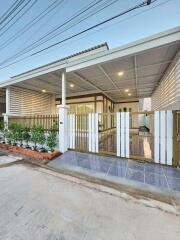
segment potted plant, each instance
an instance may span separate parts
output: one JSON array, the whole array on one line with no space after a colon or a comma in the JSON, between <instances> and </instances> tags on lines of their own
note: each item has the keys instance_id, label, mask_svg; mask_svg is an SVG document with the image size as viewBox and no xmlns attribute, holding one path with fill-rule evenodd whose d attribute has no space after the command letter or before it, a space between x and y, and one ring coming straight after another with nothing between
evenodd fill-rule
<instances>
[{"instance_id":1,"label":"potted plant","mask_svg":"<svg viewBox=\"0 0 180 240\"><path fill-rule=\"evenodd\" d=\"M39 138L39 126L37 125L33 125L31 131L31 140L33 143L34 145L30 148L33 150L37 151L37 145Z\"/></svg>"},{"instance_id":2,"label":"potted plant","mask_svg":"<svg viewBox=\"0 0 180 240\"><path fill-rule=\"evenodd\" d=\"M46 143L46 138L43 127L41 126L39 126L38 142L41 146L39 149L40 152L46 152L46 149L44 147L45 141Z\"/></svg>"},{"instance_id":3,"label":"potted plant","mask_svg":"<svg viewBox=\"0 0 180 240\"><path fill-rule=\"evenodd\" d=\"M5 127L5 125L4 121L1 121L0 123L0 127L1 141L0 142L3 143L5 143L6 134L7 130Z\"/></svg>"},{"instance_id":4,"label":"potted plant","mask_svg":"<svg viewBox=\"0 0 180 240\"><path fill-rule=\"evenodd\" d=\"M30 148L29 144L30 138L31 140L30 129L26 127L25 127L22 134L23 136L23 140L25 141L26 145L23 147L27 148Z\"/></svg>"},{"instance_id":5,"label":"potted plant","mask_svg":"<svg viewBox=\"0 0 180 240\"><path fill-rule=\"evenodd\" d=\"M47 141L47 145L50 151L51 152L52 152L56 149L55 148L57 141L57 126L55 123L50 129L48 134Z\"/></svg>"},{"instance_id":6,"label":"potted plant","mask_svg":"<svg viewBox=\"0 0 180 240\"><path fill-rule=\"evenodd\" d=\"M17 145L18 137L18 129L19 127L17 123L12 123L9 128L9 130L11 138L11 143L14 147L15 146Z\"/></svg>"},{"instance_id":7,"label":"potted plant","mask_svg":"<svg viewBox=\"0 0 180 240\"><path fill-rule=\"evenodd\" d=\"M23 143L22 145L23 140L23 136L24 126L20 124L16 124L16 131L17 137L17 141L19 141L18 146L21 147L22 147Z\"/></svg>"},{"instance_id":8,"label":"potted plant","mask_svg":"<svg viewBox=\"0 0 180 240\"><path fill-rule=\"evenodd\" d=\"M10 131L7 130L9 129L5 129L5 135L6 143L8 144L12 144L12 132Z\"/></svg>"}]
</instances>

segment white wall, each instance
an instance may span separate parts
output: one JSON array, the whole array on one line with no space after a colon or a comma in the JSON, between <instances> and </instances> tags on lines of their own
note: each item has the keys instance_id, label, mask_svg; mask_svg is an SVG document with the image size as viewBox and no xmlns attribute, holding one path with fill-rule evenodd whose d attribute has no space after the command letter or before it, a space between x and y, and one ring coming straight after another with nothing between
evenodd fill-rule
<instances>
[{"instance_id":1,"label":"white wall","mask_svg":"<svg viewBox=\"0 0 180 240\"><path fill-rule=\"evenodd\" d=\"M162 78L159 85L155 90L152 96L152 110L180 110L180 49Z\"/></svg>"},{"instance_id":2,"label":"white wall","mask_svg":"<svg viewBox=\"0 0 180 240\"><path fill-rule=\"evenodd\" d=\"M8 104L8 111L7 113L14 115L27 115L40 114L38 115L45 114L54 114L55 112L55 97L52 95L31 90L17 87L9 87L8 90L8 96L6 100L6 107Z\"/></svg>"}]
</instances>

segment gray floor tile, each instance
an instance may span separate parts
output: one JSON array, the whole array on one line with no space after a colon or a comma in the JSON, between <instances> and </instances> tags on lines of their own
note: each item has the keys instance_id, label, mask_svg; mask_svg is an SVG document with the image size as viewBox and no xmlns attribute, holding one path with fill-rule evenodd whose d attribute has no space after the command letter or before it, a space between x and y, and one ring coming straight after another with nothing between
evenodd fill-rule
<instances>
[{"instance_id":1,"label":"gray floor tile","mask_svg":"<svg viewBox=\"0 0 180 240\"><path fill-rule=\"evenodd\" d=\"M125 177L126 175L126 168L124 167L119 167L114 166L110 167L108 174L109 175L121 177Z\"/></svg>"},{"instance_id":2,"label":"gray floor tile","mask_svg":"<svg viewBox=\"0 0 180 240\"><path fill-rule=\"evenodd\" d=\"M151 173L146 173L145 176L145 183L158 187L163 188L168 188L167 182L165 176L159 174Z\"/></svg>"},{"instance_id":3,"label":"gray floor tile","mask_svg":"<svg viewBox=\"0 0 180 240\"><path fill-rule=\"evenodd\" d=\"M78 169L78 168L88 170L92 172L102 173L111 176L121 177L147 184L161 188L168 188L168 185L172 190L180 191L180 171L176 169L169 167L161 166L156 164L142 163L136 162L132 160L119 159L112 157L101 156L92 154L82 153L72 151L69 151L47 164L58 169L64 167Z\"/></svg>"},{"instance_id":4,"label":"gray floor tile","mask_svg":"<svg viewBox=\"0 0 180 240\"><path fill-rule=\"evenodd\" d=\"M180 191L180 178L177 178L167 177L168 184L171 190L172 189L176 191Z\"/></svg>"},{"instance_id":5,"label":"gray floor tile","mask_svg":"<svg viewBox=\"0 0 180 240\"><path fill-rule=\"evenodd\" d=\"M127 171L126 178L137 181L144 183L144 171L140 170L139 172L139 170L131 169L128 168Z\"/></svg>"},{"instance_id":6,"label":"gray floor tile","mask_svg":"<svg viewBox=\"0 0 180 240\"><path fill-rule=\"evenodd\" d=\"M103 173L107 174L111 166L111 164L102 163L98 165L97 164L94 168L94 171Z\"/></svg>"},{"instance_id":7,"label":"gray floor tile","mask_svg":"<svg viewBox=\"0 0 180 240\"><path fill-rule=\"evenodd\" d=\"M122 168L120 167L125 167L126 169L128 162L128 160L120 159L115 159L117 160L113 161L113 166L119 167Z\"/></svg>"},{"instance_id":8,"label":"gray floor tile","mask_svg":"<svg viewBox=\"0 0 180 240\"><path fill-rule=\"evenodd\" d=\"M163 170L165 175L168 177L180 178L180 170L178 169L177 169L170 167L164 167Z\"/></svg>"},{"instance_id":9,"label":"gray floor tile","mask_svg":"<svg viewBox=\"0 0 180 240\"><path fill-rule=\"evenodd\" d=\"M163 168L161 166L153 164L145 164L145 175L146 173L150 173L164 175Z\"/></svg>"},{"instance_id":10,"label":"gray floor tile","mask_svg":"<svg viewBox=\"0 0 180 240\"><path fill-rule=\"evenodd\" d=\"M131 169L140 171L144 171L144 163L140 163L130 160L128 160L128 168Z\"/></svg>"}]
</instances>

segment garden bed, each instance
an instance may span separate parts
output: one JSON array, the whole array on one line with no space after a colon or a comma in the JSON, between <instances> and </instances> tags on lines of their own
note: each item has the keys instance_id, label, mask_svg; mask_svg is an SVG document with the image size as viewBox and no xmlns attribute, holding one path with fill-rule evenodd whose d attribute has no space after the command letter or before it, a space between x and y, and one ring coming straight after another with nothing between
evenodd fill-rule
<instances>
[{"instance_id":1,"label":"garden bed","mask_svg":"<svg viewBox=\"0 0 180 240\"><path fill-rule=\"evenodd\" d=\"M14 146L7 144L0 143L0 149L4 149L9 151L12 152L25 155L32 158L43 160L51 160L61 155L61 153L59 151L55 151L51 153L47 152L40 152L29 149L24 148L16 146Z\"/></svg>"}]
</instances>

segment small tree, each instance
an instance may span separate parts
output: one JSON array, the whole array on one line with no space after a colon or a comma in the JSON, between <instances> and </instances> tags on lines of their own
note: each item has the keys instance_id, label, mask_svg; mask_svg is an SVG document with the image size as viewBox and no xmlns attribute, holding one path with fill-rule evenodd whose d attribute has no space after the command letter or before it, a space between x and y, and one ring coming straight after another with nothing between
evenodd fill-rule
<instances>
[{"instance_id":1,"label":"small tree","mask_svg":"<svg viewBox=\"0 0 180 240\"><path fill-rule=\"evenodd\" d=\"M6 128L5 130L5 135L6 143L11 144L12 142L12 132L7 130Z\"/></svg>"},{"instance_id":2,"label":"small tree","mask_svg":"<svg viewBox=\"0 0 180 240\"><path fill-rule=\"evenodd\" d=\"M46 139L43 127L41 126L39 126L38 142L41 146L41 150L44 150L44 147L43 147L46 141Z\"/></svg>"},{"instance_id":3,"label":"small tree","mask_svg":"<svg viewBox=\"0 0 180 240\"><path fill-rule=\"evenodd\" d=\"M5 125L4 121L0 121L0 128L1 140L2 138L1 142L4 143L5 143L6 134L7 130L5 127Z\"/></svg>"},{"instance_id":4,"label":"small tree","mask_svg":"<svg viewBox=\"0 0 180 240\"><path fill-rule=\"evenodd\" d=\"M50 129L48 134L47 141L47 145L51 152L53 152L55 148L57 141L57 126L55 123Z\"/></svg>"},{"instance_id":5,"label":"small tree","mask_svg":"<svg viewBox=\"0 0 180 240\"><path fill-rule=\"evenodd\" d=\"M39 137L39 126L37 125L33 125L31 131L31 140L34 144L35 145L33 146L35 151L37 149L37 145Z\"/></svg>"},{"instance_id":6,"label":"small tree","mask_svg":"<svg viewBox=\"0 0 180 240\"><path fill-rule=\"evenodd\" d=\"M18 140L18 135L19 127L17 123L12 123L9 127L9 131L11 134L10 133L11 139L11 141L12 145L16 145Z\"/></svg>"},{"instance_id":7,"label":"small tree","mask_svg":"<svg viewBox=\"0 0 180 240\"><path fill-rule=\"evenodd\" d=\"M23 131L23 140L24 140L26 144L26 148L29 148L29 144L28 144L30 140L31 136L30 133L30 129L26 127L25 127Z\"/></svg>"},{"instance_id":8,"label":"small tree","mask_svg":"<svg viewBox=\"0 0 180 240\"><path fill-rule=\"evenodd\" d=\"M20 124L16 124L16 128L17 140L21 143L18 145L22 146L23 144L22 145L23 139L23 132L25 127L24 126Z\"/></svg>"}]
</instances>

